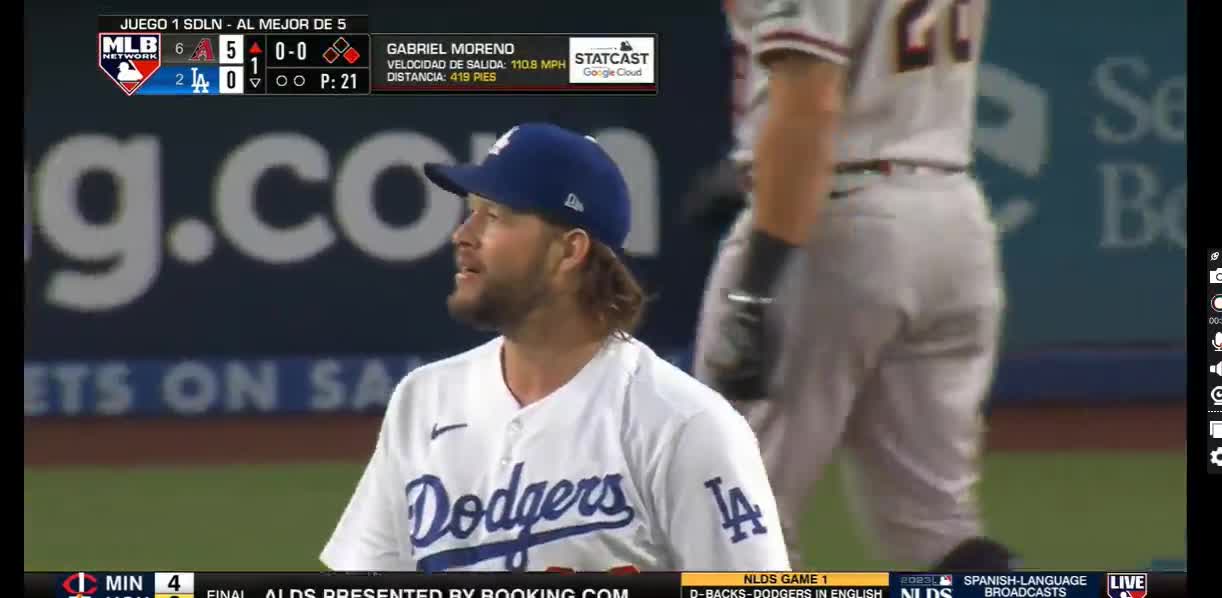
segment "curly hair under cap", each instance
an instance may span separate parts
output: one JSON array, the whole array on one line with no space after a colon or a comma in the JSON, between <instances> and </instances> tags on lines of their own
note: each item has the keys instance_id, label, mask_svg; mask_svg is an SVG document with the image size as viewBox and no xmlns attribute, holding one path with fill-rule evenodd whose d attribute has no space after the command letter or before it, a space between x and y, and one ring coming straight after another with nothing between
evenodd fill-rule
<instances>
[{"instance_id":1,"label":"curly hair under cap","mask_svg":"<svg viewBox=\"0 0 1222 598\"><path fill-rule=\"evenodd\" d=\"M580 305L603 326L606 334L624 340L634 334L642 320L645 304L645 297L642 287L626 264L609 247L593 241L589 255L583 266L577 297Z\"/></svg>"},{"instance_id":2,"label":"curly hair under cap","mask_svg":"<svg viewBox=\"0 0 1222 598\"><path fill-rule=\"evenodd\" d=\"M582 309L602 327L605 335L624 340L635 334L643 318L647 298L642 287L630 269L611 248L591 238L589 254L582 266L577 293L577 300ZM557 236L574 229L572 226L546 214L539 214Z\"/></svg>"}]
</instances>

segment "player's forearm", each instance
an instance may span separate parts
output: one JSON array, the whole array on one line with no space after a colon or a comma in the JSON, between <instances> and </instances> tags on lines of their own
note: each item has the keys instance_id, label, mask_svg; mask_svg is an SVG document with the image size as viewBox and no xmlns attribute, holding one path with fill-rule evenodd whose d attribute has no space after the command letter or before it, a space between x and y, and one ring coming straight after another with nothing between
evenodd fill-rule
<instances>
[{"instance_id":1,"label":"player's forearm","mask_svg":"<svg viewBox=\"0 0 1222 598\"><path fill-rule=\"evenodd\" d=\"M775 282L792 254L807 241L820 204L828 190L835 157L834 136L841 108L841 67L813 56L790 52L784 52L771 56L768 111L754 149L753 172L753 232L746 248L745 263L737 288L753 296L771 296Z\"/></svg>"},{"instance_id":2,"label":"player's forearm","mask_svg":"<svg viewBox=\"0 0 1222 598\"><path fill-rule=\"evenodd\" d=\"M771 106L756 146L753 173L754 228L794 246L801 246L807 241L819 206L828 192L835 159L834 131L838 114L825 109L802 106L789 106L782 102Z\"/></svg>"},{"instance_id":3,"label":"player's forearm","mask_svg":"<svg viewBox=\"0 0 1222 598\"><path fill-rule=\"evenodd\" d=\"M828 190L834 159L833 129L835 124L834 115L802 109L781 110L767 117L756 148L753 169L753 229L746 251L746 261L738 288L754 296L771 296L775 282L792 254L807 241L818 207Z\"/></svg>"}]
</instances>

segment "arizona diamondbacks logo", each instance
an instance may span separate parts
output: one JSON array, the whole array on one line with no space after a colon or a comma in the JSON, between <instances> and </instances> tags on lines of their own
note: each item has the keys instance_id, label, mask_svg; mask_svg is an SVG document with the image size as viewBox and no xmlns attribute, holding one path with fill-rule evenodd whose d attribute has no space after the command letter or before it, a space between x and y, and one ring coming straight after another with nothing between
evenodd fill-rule
<instances>
[{"instance_id":1,"label":"arizona diamondbacks logo","mask_svg":"<svg viewBox=\"0 0 1222 598\"><path fill-rule=\"evenodd\" d=\"M716 477L705 482L705 487L710 489L717 504L723 529L727 530L734 529L730 539L731 543L737 543L748 538L749 533L743 529L750 523L750 535L761 535L767 533L767 529L762 522L763 515L762 510L757 504L753 504L749 501L740 487L732 487L723 495L721 477Z\"/></svg>"},{"instance_id":2,"label":"arizona diamondbacks logo","mask_svg":"<svg viewBox=\"0 0 1222 598\"><path fill-rule=\"evenodd\" d=\"M161 33L98 33L98 64L102 71L129 96L134 94L161 66Z\"/></svg>"}]
</instances>

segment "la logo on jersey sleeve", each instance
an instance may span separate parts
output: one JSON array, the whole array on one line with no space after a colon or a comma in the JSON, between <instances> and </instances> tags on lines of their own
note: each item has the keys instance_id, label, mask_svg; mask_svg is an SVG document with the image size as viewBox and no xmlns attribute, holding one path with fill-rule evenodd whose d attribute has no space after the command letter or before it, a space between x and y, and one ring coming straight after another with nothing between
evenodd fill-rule
<instances>
[{"instance_id":1,"label":"la logo on jersey sleeve","mask_svg":"<svg viewBox=\"0 0 1222 598\"><path fill-rule=\"evenodd\" d=\"M135 93L161 66L161 33L98 33L98 64L102 71L129 96Z\"/></svg>"},{"instance_id":2,"label":"la logo on jersey sleeve","mask_svg":"<svg viewBox=\"0 0 1222 598\"><path fill-rule=\"evenodd\" d=\"M722 488L723 482L719 476L705 482L705 487L709 489L713 496L720 514L722 528L730 532L730 543L737 543L747 538L751 535L761 535L767 533L767 529L762 523L763 515L762 510L758 504L752 504L747 498L741 487L733 487L724 492Z\"/></svg>"}]
</instances>

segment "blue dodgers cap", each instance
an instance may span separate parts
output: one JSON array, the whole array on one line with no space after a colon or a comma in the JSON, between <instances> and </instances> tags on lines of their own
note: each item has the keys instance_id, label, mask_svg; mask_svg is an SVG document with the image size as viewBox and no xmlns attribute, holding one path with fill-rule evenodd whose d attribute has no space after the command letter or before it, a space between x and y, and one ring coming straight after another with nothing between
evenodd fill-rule
<instances>
[{"instance_id":1,"label":"blue dodgers cap","mask_svg":"<svg viewBox=\"0 0 1222 598\"><path fill-rule=\"evenodd\" d=\"M540 213L576 228L582 228L594 239L617 251L621 251L629 229L630 201L626 183L618 166L593 138L547 123L524 123L513 127L496 141L480 164L446 165L430 163L424 165L424 173L436 185L457 195L477 194L518 211Z\"/></svg>"}]
</instances>

